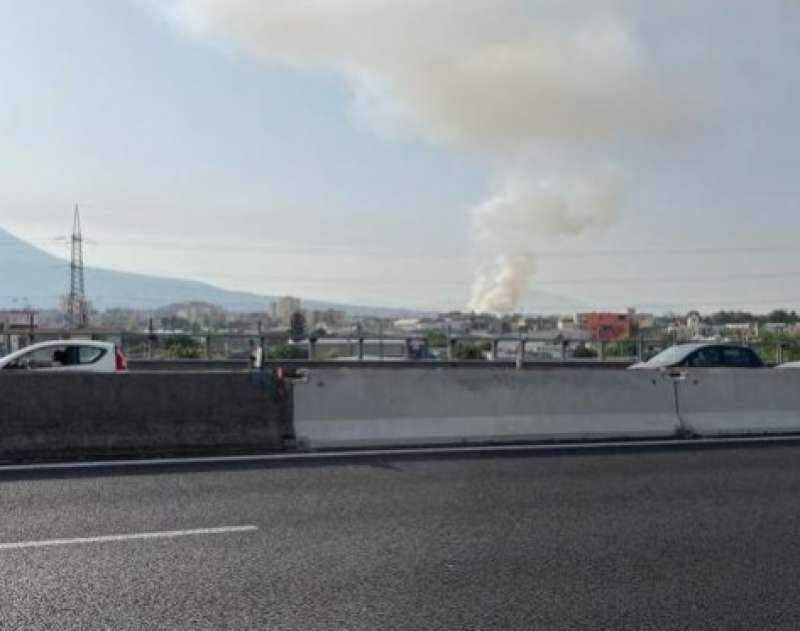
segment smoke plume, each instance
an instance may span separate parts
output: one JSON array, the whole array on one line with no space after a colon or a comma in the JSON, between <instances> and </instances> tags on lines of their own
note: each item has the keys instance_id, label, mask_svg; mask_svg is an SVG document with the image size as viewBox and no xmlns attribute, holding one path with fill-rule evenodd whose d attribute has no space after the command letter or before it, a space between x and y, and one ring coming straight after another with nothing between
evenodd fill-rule
<instances>
[{"instance_id":1,"label":"smoke plume","mask_svg":"<svg viewBox=\"0 0 800 631\"><path fill-rule=\"evenodd\" d=\"M339 75L351 88L354 112L381 134L418 134L431 141L477 150L499 174L531 152L564 156L644 138L668 142L693 133L702 99L685 76L662 76L635 28L635 1L622 0L428 0L175 0L167 5L170 19L195 36L227 42L268 64ZM567 172L559 179L543 183L538 176L506 188L479 206L475 213L476 239L496 272L480 274L472 301L475 309L507 313L518 306L533 275L532 239L535 235L566 237L609 224L620 196L587 178L588 184L558 188L575 177Z\"/></svg>"},{"instance_id":2,"label":"smoke plume","mask_svg":"<svg viewBox=\"0 0 800 631\"><path fill-rule=\"evenodd\" d=\"M490 257L494 257L493 264L485 265L474 285L470 308L476 311L499 314L509 313L519 306L535 270L535 259L532 253L532 240L578 236L590 230L603 228L614 222L620 203L620 187L617 181L607 177L593 182L578 179L568 180L553 178L538 181L532 185L527 180L517 179L507 182L502 192L474 209L472 217L473 230L478 246Z\"/></svg>"}]
</instances>

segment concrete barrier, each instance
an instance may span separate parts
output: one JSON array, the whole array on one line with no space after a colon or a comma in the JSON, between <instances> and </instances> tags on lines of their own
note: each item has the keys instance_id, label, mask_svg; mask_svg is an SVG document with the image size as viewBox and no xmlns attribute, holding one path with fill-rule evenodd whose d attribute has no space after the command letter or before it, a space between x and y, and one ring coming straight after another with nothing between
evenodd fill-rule
<instances>
[{"instance_id":1,"label":"concrete barrier","mask_svg":"<svg viewBox=\"0 0 800 631\"><path fill-rule=\"evenodd\" d=\"M395 371L344 368L310 370L307 383L295 384L295 431L298 442L311 448L403 445L447 443L479 443L536 440L654 437L669 437L680 433L680 424L676 412L674 387L670 377L648 371L605 371L574 369L520 371L504 369L410 369Z\"/></svg>"},{"instance_id":2,"label":"concrete barrier","mask_svg":"<svg viewBox=\"0 0 800 631\"><path fill-rule=\"evenodd\" d=\"M193 453L222 454L260 451L282 448L284 439L292 437L290 384L273 384L268 376L229 372L225 373L57 374L28 373L0 374L0 461L80 457L108 457L124 455L187 454Z\"/></svg>"},{"instance_id":3,"label":"concrete barrier","mask_svg":"<svg viewBox=\"0 0 800 631\"><path fill-rule=\"evenodd\" d=\"M704 369L690 372L677 385L679 413L688 430L702 436L790 433L800 432L800 370L768 370Z\"/></svg>"}]
</instances>

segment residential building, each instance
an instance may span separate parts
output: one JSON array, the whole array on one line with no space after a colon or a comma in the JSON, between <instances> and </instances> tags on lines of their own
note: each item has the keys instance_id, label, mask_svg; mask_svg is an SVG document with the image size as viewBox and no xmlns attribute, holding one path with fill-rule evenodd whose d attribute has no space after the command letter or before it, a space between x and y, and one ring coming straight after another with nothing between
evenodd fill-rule
<instances>
[{"instance_id":1,"label":"residential building","mask_svg":"<svg viewBox=\"0 0 800 631\"><path fill-rule=\"evenodd\" d=\"M420 332L422 329L421 320L418 318L402 318L394 321L393 326L394 330L407 333L411 333Z\"/></svg>"},{"instance_id":2,"label":"residential building","mask_svg":"<svg viewBox=\"0 0 800 631\"><path fill-rule=\"evenodd\" d=\"M285 296L277 299L272 305L272 315L274 320L276 320L282 324L289 324L291 320L292 315L297 312L302 310L300 299L292 296Z\"/></svg>"},{"instance_id":3,"label":"residential building","mask_svg":"<svg viewBox=\"0 0 800 631\"><path fill-rule=\"evenodd\" d=\"M578 314L577 319L578 327L592 335L593 339L601 341L609 341L633 338L638 335L638 323L634 313L630 311L626 313L596 312Z\"/></svg>"},{"instance_id":4,"label":"residential building","mask_svg":"<svg viewBox=\"0 0 800 631\"><path fill-rule=\"evenodd\" d=\"M306 315L309 326L327 325L333 327L342 324L346 317L346 315L344 311L332 309L326 309L322 310L309 310Z\"/></svg>"},{"instance_id":5,"label":"residential building","mask_svg":"<svg viewBox=\"0 0 800 631\"><path fill-rule=\"evenodd\" d=\"M24 330L28 330L39 327L39 315L37 311L25 309L19 310L0 310L0 332L4 332Z\"/></svg>"}]
</instances>

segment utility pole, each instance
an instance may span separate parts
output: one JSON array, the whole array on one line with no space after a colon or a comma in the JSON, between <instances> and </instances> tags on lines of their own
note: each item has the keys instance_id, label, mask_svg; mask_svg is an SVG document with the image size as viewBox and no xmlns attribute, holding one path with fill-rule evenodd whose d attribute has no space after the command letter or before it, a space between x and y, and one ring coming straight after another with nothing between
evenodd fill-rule
<instances>
[{"instance_id":1,"label":"utility pole","mask_svg":"<svg viewBox=\"0 0 800 631\"><path fill-rule=\"evenodd\" d=\"M66 308L67 321L70 330L75 328L84 329L88 327L88 311L85 293L85 288L83 254L83 243L78 205L76 204L74 210L73 230L71 237L71 255L69 281L69 290L67 295Z\"/></svg>"}]
</instances>

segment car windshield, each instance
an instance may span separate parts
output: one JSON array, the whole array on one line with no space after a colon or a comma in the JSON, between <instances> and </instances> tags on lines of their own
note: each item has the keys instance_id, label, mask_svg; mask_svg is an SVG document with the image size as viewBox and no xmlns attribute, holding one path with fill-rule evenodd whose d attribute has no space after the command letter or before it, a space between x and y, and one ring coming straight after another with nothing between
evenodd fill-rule
<instances>
[{"instance_id":1,"label":"car windshield","mask_svg":"<svg viewBox=\"0 0 800 631\"><path fill-rule=\"evenodd\" d=\"M646 365L654 367L669 367L681 363L690 354L698 348L697 346L690 346L681 345L668 348L647 361Z\"/></svg>"}]
</instances>

